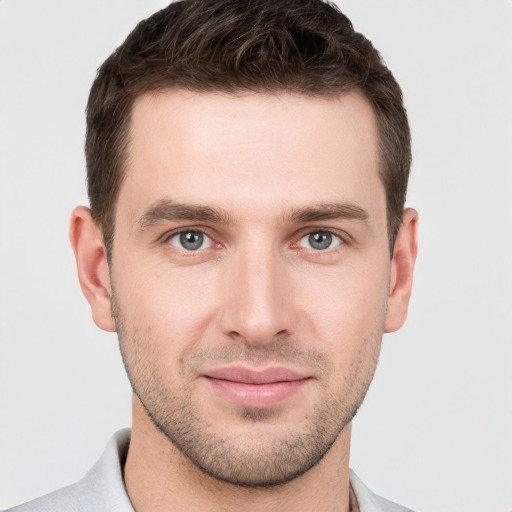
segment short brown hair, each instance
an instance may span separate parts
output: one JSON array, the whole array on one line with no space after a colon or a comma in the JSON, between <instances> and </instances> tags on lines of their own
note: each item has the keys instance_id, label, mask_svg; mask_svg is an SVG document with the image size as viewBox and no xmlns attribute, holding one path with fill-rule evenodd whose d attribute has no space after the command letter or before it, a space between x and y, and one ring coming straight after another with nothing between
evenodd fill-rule
<instances>
[{"instance_id":1,"label":"short brown hair","mask_svg":"<svg viewBox=\"0 0 512 512\"><path fill-rule=\"evenodd\" d=\"M123 179L131 109L136 97L146 92L177 87L199 92L216 91L235 93L242 91L267 92L292 92L314 96L332 96L354 90L360 90L373 106L377 118L381 159L380 174L386 193L388 233L391 253L398 230L401 224L411 160L410 132L400 87L369 40L354 30L350 20L334 5L318 0L183 0L175 2L138 24L125 41L100 67L90 93L87 109L86 155L89 197L92 215L102 231L108 253L113 243L116 199Z\"/></svg>"}]
</instances>

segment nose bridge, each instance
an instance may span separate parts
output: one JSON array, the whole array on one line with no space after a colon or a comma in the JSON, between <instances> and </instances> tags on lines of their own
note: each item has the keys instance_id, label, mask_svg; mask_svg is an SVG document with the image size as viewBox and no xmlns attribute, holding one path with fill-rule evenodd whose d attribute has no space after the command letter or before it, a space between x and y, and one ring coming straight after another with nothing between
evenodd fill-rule
<instances>
[{"instance_id":1,"label":"nose bridge","mask_svg":"<svg viewBox=\"0 0 512 512\"><path fill-rule=\"evenodd\" d=\"M225 276L225 281L226 298L222 315L222 328L225 334L242 336L246 343L253 345L267 343L276 335L285 332L290 333L290 318L289 289L290 283L287 277L284 263L277 250L270 243L266 244L255 239L243 246L232 257Z\"/></svg>"}]
</instances>

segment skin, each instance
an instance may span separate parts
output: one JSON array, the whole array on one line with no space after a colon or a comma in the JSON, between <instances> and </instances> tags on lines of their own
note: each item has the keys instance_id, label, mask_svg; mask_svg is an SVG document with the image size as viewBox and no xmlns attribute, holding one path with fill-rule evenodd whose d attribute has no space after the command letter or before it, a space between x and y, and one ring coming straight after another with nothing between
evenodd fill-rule
<instances>
[{"instance_id":1,"label":"skin","mask_svg":"<svg viewBox=\"0 0 512 512\"><path fill-rule=\"evenodd\" d=\"M111 266L109 270L102 236L86 207L78 207L72 214L71 239L76 256L80 282L99 328L118 332L123 359L134 389L132 438L124 475L128 493L137 512L149 510L348 510L350 421L365 394L375 370L383 333L399 329L406 317L416 253L416 212L408 208L390 260L386 222L386 197L378 173L379 162L376 121L370 104L356 92L329 99L289 95L198 93L174 90L140 96L133 106L126 176L119 193ZM222 391L225 380L210 377L219 369L241 368L254 373L278 370L300 375L300 383L292 392L269 403L253 393L249 404ZM199 250L185 250L180 231L205 234ZM325 249L315 245L311 235L332 238Z\"/></svg>"}]
</instances>

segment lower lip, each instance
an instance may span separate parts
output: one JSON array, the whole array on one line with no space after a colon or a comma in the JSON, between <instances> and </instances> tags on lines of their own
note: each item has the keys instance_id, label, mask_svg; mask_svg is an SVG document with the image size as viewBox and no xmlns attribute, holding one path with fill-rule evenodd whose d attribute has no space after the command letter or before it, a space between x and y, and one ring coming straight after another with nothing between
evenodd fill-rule
<instances>
[{"instance_id":1,"label":"lower lip","mask_svg":"<svg viewBox=\"0 0 512 512\"><path fill-rule=\"evenodd\" d=\"M218 379L209 377L208 379L212 386L225 397L234 404L246 407L261 408L266 408L274 406L285 400L299 391L310 379L304 379L262 384L251 384Z\"/></svg>"}]
</instances>

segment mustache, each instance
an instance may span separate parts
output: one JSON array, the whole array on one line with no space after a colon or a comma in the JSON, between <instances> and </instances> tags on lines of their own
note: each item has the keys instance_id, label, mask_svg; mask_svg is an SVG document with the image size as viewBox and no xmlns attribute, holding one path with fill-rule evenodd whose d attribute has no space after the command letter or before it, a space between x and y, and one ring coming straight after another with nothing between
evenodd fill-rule
<instances>
[{"instance_id":1,"label":"mustache","mask_svg":"<svg viewBox=\"0 0 512 512\"><path fill-rule=\"evenodd\" d=\"M258 345L252 345L242 340L235 341L228 343L223 343L213 348L202 348L186 355L183 361L185 369L193 370L206 364L217 363L244 363L255 364L268 363L290 365L325 371L329 369L332 365L326 353L314 348L306 348L296 340L288 338L277 337L264 344Z\"/></svg>"}]
</instances>

